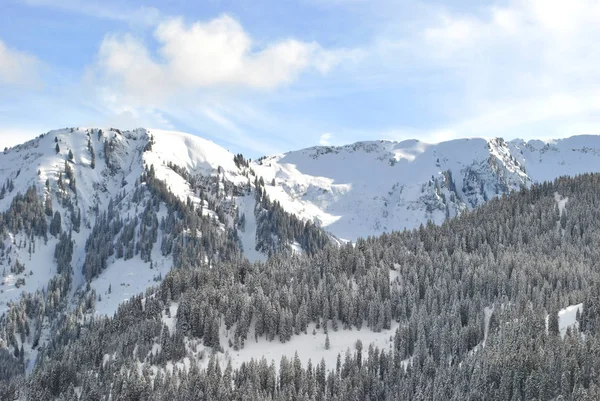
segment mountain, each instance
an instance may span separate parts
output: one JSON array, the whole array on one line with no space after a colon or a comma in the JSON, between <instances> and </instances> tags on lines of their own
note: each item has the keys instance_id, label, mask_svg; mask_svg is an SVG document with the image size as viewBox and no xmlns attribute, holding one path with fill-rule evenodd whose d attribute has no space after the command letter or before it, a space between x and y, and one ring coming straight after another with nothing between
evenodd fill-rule
<instances>
[{"instance_id":1,"label":"mountain","mask_svg":"<svg viewBox=\"0 0 600 401\"><path fill-rule=\"evenodd\" d=\"M68 128L49 132L31 141L4 151L0 156L0 212L8 213L14 205L15 195L32 191L32 197L37 197L51 235L35 236L28 227L38 216L32 216L29 222L4 229L0 262L1 271L0 314L8 309L7 302L18 300L22 292L31 293L40 290L68 264L73 273L73 283L67 283L71 298L88 281L91 289L104 296L96 306L97 313L112 315L121 302L140 292L162 278L173 265L182 228L172 226L183 218L179 202L186 205L203 219L203 245L202 264L245 257L251 261L262 260L278 251L311 253L329 241L318 227L329 233L329 240L350 240L418 226L430 220L438 223L514 190L561 176L600 171L600 136L579 136L550 142L494 139L465 139L433 144L412 140L400 142L382 141L361 142L339 147L315 147L250 161L198 136L170 131L138 129L133 131L91 128ZM68 260L57 258L57 248L67 251ZM92 240L103 230L111 233L97 240Z\"/></svg>"},{"instance_id":2,"label":"mountain","mask_svg":"<svg viewBox=\"0 0 600 401\"><path fill-rule=\"evenodd\" d=\"M139 265L126 258L108 257L100 261L101 267L85 278L86 244L99 216L111 205L117 205L117 214L139 230L144 205L152 195L135 196L135 192L146 171L152 166L155 179L166 183L164 190L199 209L201 214L215 222L216 232L234 238L239 252L252 261L262 260L280 248L295 252L311 246L299 222L290 230L289 218L312 222L329 233L332 239L350 240L418 226L431 220L437 223L517 189L561 176L600 171L600 136L579 136L550 142L494 139L465 139L433 144L412 140L400 142L382 141L362 142L339 147L315 147L250 161L198 136L160 130L121 131L117 129L69 128L50 132L24 144L4 151L0 156L0 212L8 210L16 193L24 194L32 187L46 205L48 225L59 212L61 231L69 231L73 241L72 259L74 290L89 280L93 289L105 293L110 283L118 283L97 307L100 313L112 314L120 302L141 291L164 275L172 266L172 255L156 244L147 254L135 258ZM20 232L8 232L0 265L3 271L0 311L6 310L6 302L17 299L22 291L33 292L44 287L60 268L52 261L60 235L37 239ZM168 218L167 209L159 207L153 214L157 221ZM155 227L154 242L161 243L165 233L162 227ZM23 266L21 275L11 273L17 260ZM267 195L257 209L257 189ZM210 246L210 258L220 252ZM135 239L131 238L130 246L138 246ZM143 252L136 248L135 256ZM283 224L281 216L288 215Z\"/></svg>"},{"instance_id":3,"label":"mountain","mask_svg":"<svg viewBox=\"0 0 600 401\"><path fill-rule=\"evenodd\" d=\"M63 319L55 319L52 343L40 348L37 365L28 377L19 376L20 357L19 340L31 336L20 318L35 313L35 301L12 308L7 327L9 348L0 347L0 399L47 400L331 400L600 400L600 304L598 297L600 247L594 246L600 236L600 174L563 178L509 194L442 224L357 241L356 246L330 246L310 257L273 256L264 263L222 262L210 268L191 269L178 265L159 283L124 303L112 318L92 319L87 307L66 314Z\"/></svg>"},{"instance_id":4,"label":"mountain","mask_svg":"<svg viewBox=\"0 0 600 401\"><path fill-rule=\"evenodd\" d=\"M32 374L34 386L26 399L72 398L78 392L87 400L107 390L89 386L95 374L105 386L116 371L128 373L131 362L143 365L144 378L162 389L161 375L196 361L212 377L218 364L243 382L248 363L270 380L286 381L284 356L299 351L292 370L307 377L316 372L300 372L308 358L324 358L318 374L324 377L344 349L355 347L358 354L343 361L348 369L361 371L362 343L391 350L396 371L414 365L412 380L421 381L421 370L445 372L456 381L455 360L473 370L488 345L498 355L504 355L499 319L518 328L539 327L540 317L547 316L547 330L567 337L581 324L594 339L597 313L591 296L596 276L589 263L597 259L593 248L597 176L545 180L599 170L600 136L581 136L548 142L469 139L433 144L418 142L362 142L341 147L316 147L252 161L201 138L185 133L140 129L67 128L51 132L0 153L0 399L14 399L23 373ZM420 226L430 220L438 223L460 214L444 224L378 236L382 232ZM282 360L280 378L267 361L252 365L261 356ZM537 316L519 320L529 302ZM140 386L133 372L127 379L131 390ZM203 357L207 353L221 356L220 362ZM344 245L342 240L352 240L357 246ZM551 288L557 296L542 296ZM431 333L446 333L442 340Z\"/></svg>"},{"instance_id":5,"label":"mountain","mask_svg":"<svg viewBox=\"0 0 600 401\"><path fill-rule=\"evenodd\" d=\"M392 231L414 228L430 220L438 224L466 210L470 210L491 199L539 182L551 181L558 177L600 171L600 136L575 136L570 138L544 142L539 140L524 141L517 139L508 142L500 138L488 139L462 139L434 144L411 140L401 142L383 141L360 142L340 147L316 147L263 158L252 164L252 168L265 179L267 195L281 203L284 208L302 218L313 221L340 239L351 240Z\"/></svg>"},{"instance_id":6,"label":"mountain","mask_svg":"<svg viewBox=\"0 0 600 401\"><path fill-rule=\"evenodd\" d=\"M191 223L202 248L201 254L190 259L194 263L207 264L244 257L252 260L265 260L268 255L280 251L292 252L311 251L311 247L328 240L317 228L297 219L269 201L248 162L240 155L235 155L212 142L193 135L159 130L121 131L117 129L68 128L49 132L23 144L4 151L0 156L0 227L2 237L0 259L0 315L8 309L8 302L18 300L22 293L33 293L47 287L50 281L63 271L73 270L72 280L62 284L73 298L75 291L88 282L91 289L104 296L96 305L97 313L111 315L120 303L158 281L171 269L182 241L193 233L188 231ZM36 228L36 223L50 229Z\"/></svg>"}]
</instances>

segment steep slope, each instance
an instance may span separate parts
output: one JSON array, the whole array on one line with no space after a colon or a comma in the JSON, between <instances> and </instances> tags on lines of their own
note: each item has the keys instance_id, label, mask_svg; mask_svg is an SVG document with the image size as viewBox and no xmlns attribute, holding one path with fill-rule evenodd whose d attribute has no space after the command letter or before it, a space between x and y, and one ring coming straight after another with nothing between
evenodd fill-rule
<instances>
[{"instance_id":1,"label":"steep slope","mask_svg":"<svg viewBox=\"0 0 600 401\"><path fill-rule=\"evenodd\" d=\"M400 142L383 141L365 142L339 147L315 147L260 159L251 166L267 182L266 191L271 198L280 202L285 209L305 219L314 221L339 238L349 240L417 226L430 220L437 223L480 205L490 199L531 184L554 179L560 176L600 171L600 136L577 136L571 138L547 142L514 140L507 142L500 138L490 139L463 139L433 144L412 140Z\"/></svg>"},{"instance_id":2,"label":"steep slope","mask_svg":"<svg viewBox=\"0 0 600 401\"><path fill-rule=\"evenodd\" d=\"M301 252L313 253L328 243L328 237L322 230L286 212L266 196L263 180L256 176L242 155L234 155L210 141L188 134L156 130L134 130L69 128L52 131L22 145L3 151L0 160L0 320L0 382L7 376L32 371L40 349L55 337L61 317L74 313L77 320L100 316L111 316L128 300L162 281L172 268L212 268L222 263L249 263L243 259L265 260L267 255Z\"/></svg>"},{"instance_id":3,"label":"steep slope","mask_svg":"<svg viewBox=\"0 0 600 401\"><path fill-rule=\"evenodd\" d=\"M63 289L68 287L70 295L87 282L98 295L96 308L99 313L111 315L121 302L138 293L162 278L172 266L174 256L183 237L192 234L181 227L185 210L198 212L192 218L201 238L204 253L199 263L211 263L216 260L238 258L240 253L253 260L264 259L267 253L291 248L297 239L277 237L266 246L258 247L256 217L270 210L267 200L263 195L260 208L256 189L260 184L246 161L208 140L189 134L157 130L121 131L117 129L70 128L52 131L24 144L4 151L0 156L0 213L6 213L0 219L1 250L0 255L0 315L8 309L8 303L19 299L22 293L34 293L47 287L50 280L63 272ZM30 201L25 206L15 203L16 195L30 193ZM41 212L22 223L24 210L30 208ZM27 228L39 220L49 228L33 232ZM296 221L294 216L286 215L287 221ZM249 223L243 227L240 221Z\"/></svg>"}]
</instances>

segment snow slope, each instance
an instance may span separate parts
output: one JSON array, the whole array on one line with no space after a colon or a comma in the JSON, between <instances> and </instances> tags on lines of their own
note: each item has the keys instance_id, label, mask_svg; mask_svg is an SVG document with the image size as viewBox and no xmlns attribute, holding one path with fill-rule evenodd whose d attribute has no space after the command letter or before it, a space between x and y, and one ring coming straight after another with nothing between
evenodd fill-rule
<instances>
[{"instance_id":1,"label":"snow slope","mask_svg":"<svg viewBox=\"0 0 600 401\"><path fill-rule=\"evenodd\" d=\"M239 233L240 239L242 243L242 247L244 254L251 262L258 261L266 261L266 255L256 250L257 241L256 240L256 234L257 226L256 217L254 213L254 210L256 206L256 202L253 196L248 195L248 196L237 197L236 201L240 215L245 215L245 224L243 229Z\"/></svg>"},{"instance_id":2,"label":"snow slope","mask_svg":"<svg viewBox=\"0 0 600 401\"><path fill-rule=\"evenodd\" d=\"M73 233L74 247L73 259L74 281L72 292L85 283L81 270L85 257L85 244L98 214L106 210L110 201L125 196L116 206L122 218L139 215L138 205L131 201L131 194L146 167L154 166L156 177L166 182L171 191L181 199L199 203L200 199L185 179L167 165L171 163L183 168L192 176L216 176L235 185L248 184L244 168L236 166L231 153L210 141L190 134L156 130L139 129L132 131L121 131L116 129L69 128L51 131L21 145L5 150L0 156L0 186L11 180L14 187L0 201L0 213L8 210L15 195L35 186L39 199L52 198L53 210L61 213L63 230L69 231L71 211L63 205L66 198L82 213L80 233ZM50 235L46 243L40 238L35 239L35 250L30 255L27 236L23 233L10 233L3 239L5 250L0 258L0 316L7 308L7 303L18 299L24 291L31 293L44 288L57 271L54 253L57 239ZM112 315L121 302L155 284L155 279L165 275L172 265L172 258L160 255L160 234L152 252L153 268L138 257L127 261L110 258L106 269L89 284L102 297L97 303L97 313ZM69 188L60 189L59 178L68 185L64 172L66 163L73 169L76 182L74 191ZM22 274L12 274L9 269L17 259L26 266ZM244 244L252 260L264 257L248 244ZM245 238L254 238L255 225L248 224ZM202 213L212 215L216 213L205 205ZM253 208L244 197L239 206ZM25 284L16 285L18 279L24 279ZM92 169L92 156L96 164ZM166 213L163 208L159 216Z\"/></svg>"},{"instance_id":3,"label":"snow slope","mask_svg":"<svg viewBox=\"0 0 600 401\"><path fill-rule=\"evenodd\" d=\"M477 206L492 198L534 183L555 179L560 176L600 171L600 136L577 136L548 142L515 140L507 142L500 138L488 139L462 139L434 144L411 140L401 142L383 141L362 142L339 147L315 147L264 158L251 165L265 180L267 191L270 197L279 201L286 210L318 223L338 238L352 240L389 231L416 227L429 220L440 223L446 218Z\"/></svg>"}]
</instances>

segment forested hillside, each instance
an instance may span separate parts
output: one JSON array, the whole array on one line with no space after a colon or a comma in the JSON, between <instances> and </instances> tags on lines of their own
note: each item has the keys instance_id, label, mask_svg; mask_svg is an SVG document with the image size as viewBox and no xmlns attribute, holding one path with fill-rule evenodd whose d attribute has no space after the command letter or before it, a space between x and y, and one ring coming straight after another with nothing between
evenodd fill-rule
<instances>
[{"instance_id":1,"label":"forested hillside","mask_svg":"<svg viewBox=\"0 0 600 401\"><path fill-rule=\"evenodd\" d=\"M50 132L0 154L0 174L7 179L0 188L0 356L0 380L32 372L38 352L53 341L64 319L107 315L112 316L123 302L161 282L172 267L210 269L221 263L240 263L248 258L258 261L275 254L314 253L329 243L330 237L312 223L303 221L282 209L265 194L263 180L258 178L241 155L234 155L208 141L185 134L140 130L130 131L70 128ZM185 158L181 149L190 150Z\"/></svg>"},{"instance_id":2,"label":"forested hillside","mask_svg":"<svg viewBox=\"0 0 600 401\"><path fill-rule=\"evenodd\" d=\"M572 178L564 177L495 199L440 226L429 224L418 229L372 237L339 247L333 245L292 257L275 256L264 262L220 258L207 267L186 263L186 257L174 258L175 266L160 283L121 305L114 317L94 317L93 304L99 294L88 291L77 309L53 318L51 341L40 346L37 363L30 376L24 377L21 344L37 332L26 317L44 313L45 304L29 299L12 308L2 323L0 335L9 344L0 350L0 399L65 400L253 399L490 400L597 400L600 396L600 303L598 292L600 285L600 247L600 175L585 175ZM380 332L396 328L388 347L379 348L358 342L332 365L320 360L304 360L301 348L276 361L258 358L235 367L235 350L250 348L262 341L284 342L321 333L324 350L331 346L328 333L362 331ZM200 244L186 239L180 243L180 255L195 255ZM566 311L577 311L571 322L567 318Z\"/></svg>"}]
</instances>

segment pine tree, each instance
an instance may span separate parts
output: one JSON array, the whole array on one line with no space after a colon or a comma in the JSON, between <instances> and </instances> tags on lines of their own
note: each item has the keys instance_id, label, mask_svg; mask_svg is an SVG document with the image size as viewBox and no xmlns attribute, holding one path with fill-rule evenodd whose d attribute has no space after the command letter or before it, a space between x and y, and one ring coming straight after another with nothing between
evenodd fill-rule
<instances>
[{"instance_id":1,"label":"pine tree","mask_svg":"<svg viewBox=\"0 0 600 401\"><path fill-rule=\"evenodd\" d=\"M549 314L548 321L548 331L549 335L553 336L557 336L559 333L559 323L558 312L554 311Z\"/></svg>"},{"instance_id":2,"label":"pine tree","mask_svg":"<svg viewBox=\"0 0 600 401\"><path fill-rule=\"evenodd\" d=\"M49 227L49 231L51 235L56 236L60 233L62 229L61 216L58 210L54 212L54 214L53 218Z\"/></svg>"},{"instance_id":3,"label":"pine tree","mask_svg":"<svg viewBox=\"0 0 600 401\"><path fill-rule=\"evenodd\" d=\"M45 214L49 217L51 217L53 213L53 209L52 198L50 194L49 193L46 197L45 202Z\"/></svg>"}]
</instances>

